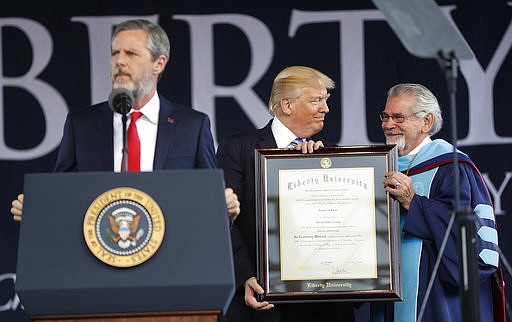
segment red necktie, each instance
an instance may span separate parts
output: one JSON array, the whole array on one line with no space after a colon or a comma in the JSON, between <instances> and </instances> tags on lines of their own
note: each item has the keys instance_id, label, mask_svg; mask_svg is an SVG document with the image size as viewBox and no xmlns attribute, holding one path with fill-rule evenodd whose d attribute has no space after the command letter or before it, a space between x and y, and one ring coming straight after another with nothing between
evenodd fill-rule
<instances>
[{"instance_id":1,"label":"red necktie","mask_svg":"<svg viewBox=\"0 0 512 322\"><path fill-rule=\"evenodd\" d=\"M142 116L142 112L133 112L129 115L131 115L131 121L127 131L128 157L128 171L140 171L140 142L137 129L136 123L137 119Z\"/></svg>"}]
</instances>

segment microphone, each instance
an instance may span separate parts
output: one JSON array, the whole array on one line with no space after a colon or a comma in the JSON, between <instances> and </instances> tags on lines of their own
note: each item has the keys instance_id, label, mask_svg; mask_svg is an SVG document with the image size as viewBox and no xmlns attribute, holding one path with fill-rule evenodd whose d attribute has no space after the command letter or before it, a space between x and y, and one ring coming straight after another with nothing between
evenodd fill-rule
<instances>
[{"instance_id":1,"label":"microphone","mask_svg":"<svg viewBox=\"0 0 512 322\"><path fill-rule=\"evenodd\" d=\"M125 115L130 111L133 105L134 99L132 92L127 89L123 88L116 88L111 91L108 99L108 103L112 111Z\"/></svg>"},{"instance_id":2,"label":"microphone","mask_svg":"<svg viewBox=\"0 0 512 322\"><path fill-rule=\"evenodd\" d=\"M108 99L108 103L112 111L122 114L122 126L123 142L122 151L123 159L121 169L122 172L126 172L128 167L127 161L128 161L127 137L126 133L127 113L131 110L134 100L133 93L125 88L116 88L111 91Z\"/></svg>"}]
</instances>

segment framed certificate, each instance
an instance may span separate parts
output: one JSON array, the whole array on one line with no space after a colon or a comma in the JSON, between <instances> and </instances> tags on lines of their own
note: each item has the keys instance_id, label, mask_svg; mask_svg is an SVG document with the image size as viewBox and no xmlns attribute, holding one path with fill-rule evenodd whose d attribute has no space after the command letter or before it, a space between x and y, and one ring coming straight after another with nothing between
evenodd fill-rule
<instances>
[{"instance_id":1,"label":"framed certificate","mask_svg":"<svg viewBox=\"0 0 512 322\"><path fill-rule=\"evenodd\" d=\"M324 148L307 155L292 149L257 149L255 153L256 163L256 198L258 235L258 279L265 291L260 300L283 303L290 302L387 300L385 301L401 300L401 283L399 271L400 247L400 229L399 204L386 193L383 183L385 171L397 170L397 149L392 145L358 146Z\"/></svg>"}]
</instances>

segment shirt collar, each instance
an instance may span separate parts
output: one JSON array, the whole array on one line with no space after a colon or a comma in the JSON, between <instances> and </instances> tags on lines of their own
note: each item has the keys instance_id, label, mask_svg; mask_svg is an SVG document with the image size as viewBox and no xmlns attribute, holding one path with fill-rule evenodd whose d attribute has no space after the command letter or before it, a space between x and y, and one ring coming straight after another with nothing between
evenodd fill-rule
<instances>
[{"instance_id":1,"label":"shirt collar","mask_svg":"<svg viewBox=\"0 0 512 322\"><path fill-rule=\"evenodd\" d=\"M272 132L278 148L283 148L287 146L291 142L298 137L290 130L276 117L274 117L271 126Z\"/></svg>"},{"instance_id":2,"label":"shirt collar","mask_svg":"<svg viewBox=\"0 0 512 322\"><path fill-rule=\"evenodd\" d=\"M424 138L420 144L411 151L408 154L408 155L417 154L422 147L423 147L432 141L430 137L428 136Z\"/></svg>"},{"instance_id":3,"label":"shirt collar","mask_svg":"<svg viewBox=\"0 0 512 322\"><path fill-rule=\"evenodd\" d=\"M138 110L139 111L151 122L157 125L160 106L160 102L159 97L157 92L156 90L153 96L143 107ZM131 113L135 110L133 110L129 113Z\"/></svg>"}]
</instances>

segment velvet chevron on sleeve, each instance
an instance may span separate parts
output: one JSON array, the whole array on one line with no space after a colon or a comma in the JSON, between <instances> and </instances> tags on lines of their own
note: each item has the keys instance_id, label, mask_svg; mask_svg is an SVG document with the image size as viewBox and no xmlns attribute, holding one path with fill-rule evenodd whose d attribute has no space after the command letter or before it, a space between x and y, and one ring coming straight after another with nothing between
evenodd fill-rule
<instances>
[{"instance_id":1,"label":"velvet chevron on sleeve","mask_svg":"<svg viewBox=\"0 0 512 322\"><path fill-rule=\"evenodd\" d=\"M452 146L441 140L434 140L419 151L418 155L408 174L411 178L416 193L405 216L404 231L422 241L418 275L417 310L419 310L426 295L426 290L446 231L455 205L453 165L452 160ZM458 153L460 201L459 209L468 209L476 214L476 231L478 262L477 264L480 281L481 322L494 322L494 306L500 305L499 299L493 298L493 275L499 266L497 229L492 204L484 181L473 162L464 153ZM422 321L461 321L461 308L459 292L460 279L459 272L459 252L458 248L459 232L456 220L449 232L449 236L433 286L429 295ZM406 157L400 157L401 170L405 171L409 161Z\"/></svg>"}]
</instances>

